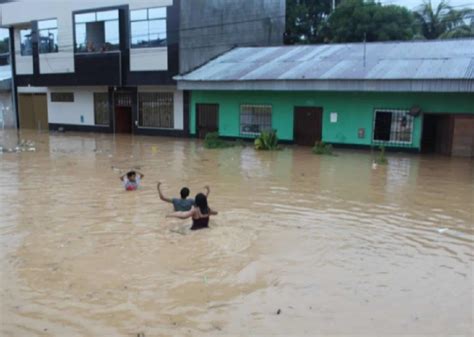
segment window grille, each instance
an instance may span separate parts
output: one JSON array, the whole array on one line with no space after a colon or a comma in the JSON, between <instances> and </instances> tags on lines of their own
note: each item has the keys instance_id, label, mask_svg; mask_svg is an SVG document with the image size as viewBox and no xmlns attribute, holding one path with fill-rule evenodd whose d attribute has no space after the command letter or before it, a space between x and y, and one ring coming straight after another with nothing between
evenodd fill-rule
<instances>
[{"instance_id":1,"label":"window grille","mask_svg":"<svg viewBox=\"0 0 474 337\"><path fill-rule=\"evenodd\" d=\"M257 136L263 131L268 131L272 129L272 106L268 105L252 105L246 104L240 106L240 136Z\"/></svg>"},{"instance_id":2,"label":"window grille","mask_svg":"<svg viewBox=\"0 0 474 337\"><path fill-rule=\"evenodd\" d=\"M139 127L160 128L174 128L174 110L173 93L139 93L138 99L139 107Z\"/></svg>"}]
</instances>

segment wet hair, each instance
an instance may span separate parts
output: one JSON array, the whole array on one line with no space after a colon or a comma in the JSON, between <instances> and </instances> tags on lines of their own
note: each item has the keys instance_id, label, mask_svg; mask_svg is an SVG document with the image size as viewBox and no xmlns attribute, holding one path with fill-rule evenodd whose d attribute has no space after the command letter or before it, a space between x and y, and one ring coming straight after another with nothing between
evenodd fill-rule
<instances>
[{"instance_id":1,"label":"wet hair","mask_svg":"<svg viewBox=\"0 0 474 337\"><path fill-rule=\"evenodd\" d=\"M135 171L131 171L127 173L127 178L129 178L129 180L132 176L136 176L136 172Z\"/></svg>"},{"instance_id":2,"label":"wet hair","mask_svg":"<svg viewBox=\"0 0 474 337\"><path fill-rule=\"evenodd\" d=\"M183 187L180 192L181 198L184 199L185 199L189 196L190 192L189 188L185 187Z\"/></svg>"},{"instance_id":3,"label":"wet hair","mask_svg":"<svg viewBox=\"0 0 474 337\"><path fill-rule=\"evenodd\" d=\"M200 193L196 195L195 200L195 206L199 208L202 214L209 214L209 209L208 205L207 198L203 193Z\"/></svg>"}]
</instances>

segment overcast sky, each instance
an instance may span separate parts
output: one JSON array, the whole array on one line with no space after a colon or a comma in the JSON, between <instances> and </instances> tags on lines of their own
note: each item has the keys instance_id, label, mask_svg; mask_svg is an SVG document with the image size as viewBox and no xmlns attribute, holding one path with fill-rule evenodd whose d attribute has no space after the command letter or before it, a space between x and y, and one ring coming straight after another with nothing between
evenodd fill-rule
<instances>
[{"instance_id":1,"label":"overcast sky","mask_svg":"<svg viewBox=\"0 0 474 337\"><path fill-rule=\"evenodd\" d=\"M409 9L413 9L419 6L423 1L424 0L381 0L382 3L387 4L393 4L405 6L409 8ZM456 6L456 8L458 8L457 6L466 7L470 7L474 8L474 0L450 0L449 3L452 6ZM432 5L437 6L440 1L441 0L432 0Z\"/></svg>"}]
</instances>

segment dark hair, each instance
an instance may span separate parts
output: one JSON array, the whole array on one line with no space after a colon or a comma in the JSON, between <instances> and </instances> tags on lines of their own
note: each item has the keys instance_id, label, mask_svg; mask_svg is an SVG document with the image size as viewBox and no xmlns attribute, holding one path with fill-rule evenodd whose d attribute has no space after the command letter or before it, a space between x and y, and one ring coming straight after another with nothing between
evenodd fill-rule
<instances>
[{"instance_id":1,"label":"dark hair","mask_svg":"<svg viewBox=\"0 0 474 337\"><path fill-rule=\"evenodd\" d=\"M135 171L131 171L127 173L127 178L131 178L132 176L136 175L136 172Z\"/></svg>"},{"instance_id":2,"label":"dark hair","mask_svg":"<svg viewBox=\"0 0 474 337\"><path fill-rule=\"evenodd\" d=\"M180 194L182 199L186 199L189 195L190 194L190 190L186 187L185 187L181 189Z\"/></svg>"},{"instance_id":3,"label":"dark hair","mask_svg":"<svg viewBox=\"0 0 474 337\"><path fill-rule=\"evenodd\" d=\"M200 193L196 195L195 200L195 206L199 208L202 214L209 214L209 209L208 205L207 198L203 193Z\"/></svg>"}]
</instances>

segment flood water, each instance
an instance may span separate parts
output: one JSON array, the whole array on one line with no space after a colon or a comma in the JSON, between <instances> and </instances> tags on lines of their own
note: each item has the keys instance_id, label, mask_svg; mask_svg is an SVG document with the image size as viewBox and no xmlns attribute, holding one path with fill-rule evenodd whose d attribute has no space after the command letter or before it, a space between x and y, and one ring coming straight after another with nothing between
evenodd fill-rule
<instances>
[{"instance_id":1,"label":"flood water","mask_svg":"<svg viewBox=\"0 0 474 337\"><path fill-rule=\"evenodd\" d=\"M279 152L256 152L250 147L207 151L198 140L71 133L21 133L20 138L35 141L36 152L0 153L0 190L1 336L14 336L208 336L473 336L474 186L474 160L407 154L388 154L389 164L372 169L372 155L367 151L337 151L338 156L314 156L307 148L289 147ZM210 205L221 213L211 221L209 230L189 232L189 221L164 218L172 208L159 200L156 191L156 181L162 181L165 194L177 197L181 186L189 186L194 195L207 183L211 186ZM119 169L138 168L146 175L138 192L124 192L119 179ZM0 132L0 144L16 143L16 132Z\"/></svg>"}]
</instances>

